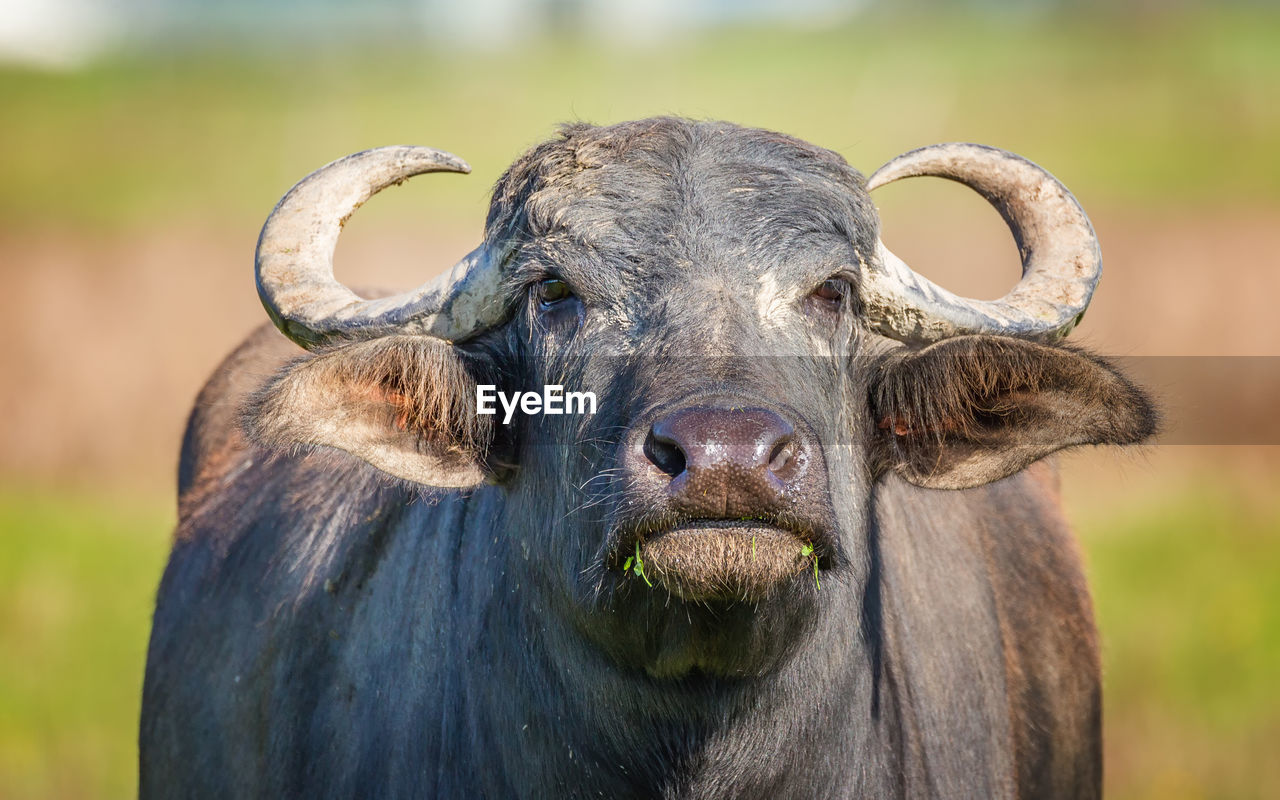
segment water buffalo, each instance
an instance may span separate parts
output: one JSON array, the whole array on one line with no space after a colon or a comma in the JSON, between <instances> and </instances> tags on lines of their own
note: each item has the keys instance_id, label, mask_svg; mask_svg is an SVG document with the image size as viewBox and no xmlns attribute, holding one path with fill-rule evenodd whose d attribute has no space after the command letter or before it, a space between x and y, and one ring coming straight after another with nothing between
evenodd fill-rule
<instances>
[{"instance_id":1,"label":"water buffalo","mask_svg":"<svg viewBox=\"0 0 1280 800\"><path fill-rule=\"evenodd\" d=\"M1086 309L1102 267L1093 229L1072 195L1042 168L1003 150L963 143L909 151L866 179L836 154L781 134L727 124L662 118L602 127L574 123L521 157L495 185L482 245L442 277L410 292L364 300L334 280L331 256L343 222L374 192L423 172L468 170L456 156L419 146L373 149L327 165L291 189L268 218L257 247L257 289L276 328L263 328L228 358L200 394L184 440L179 473L180 519L155 610L140 724L143 797L545 797L549 798L1096 797L1100 790L1100 682L1096 634L1087 589L1046 456L1069 446L1143 441L1156 425L1151 401L1104 360L1060 342ZM917 274L882 245L870 189L916 174L964 182L999 209L1020 245L1025 275L1002 300L960 298ZM542 392L548 385L598 396L597 413L478 415L477 392Z\"/></svg>"}]
</instances>

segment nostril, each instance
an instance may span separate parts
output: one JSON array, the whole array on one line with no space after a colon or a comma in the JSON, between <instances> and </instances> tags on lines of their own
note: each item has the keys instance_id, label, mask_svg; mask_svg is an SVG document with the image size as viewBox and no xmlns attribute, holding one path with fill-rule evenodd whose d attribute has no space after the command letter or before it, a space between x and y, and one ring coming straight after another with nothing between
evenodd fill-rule
<instances>
[{"instance_id":1,"label":"nostril","mask_svg":"<svg viewBox=\"0 0 1280 800\"><path fill-rule=\"evenodd\" d=\"M672 440L657 435L651 430L644 443L644 452L647 458L660 470L672 478L677 477L686 470L686 457L682 448Z\"/></svg>"},{"instance_id":2,"label":"nostril","mask_svg":"<svg viewBox=\"0 0 1280 800\"><path fill-rule=\"evenodd\" d=\"M796 458L798 447L794 438L788 436L777 442L770 454L768 464L768 470L780 479L787 480L795 475L797 464Z\"/></svg>"}]
</instances>

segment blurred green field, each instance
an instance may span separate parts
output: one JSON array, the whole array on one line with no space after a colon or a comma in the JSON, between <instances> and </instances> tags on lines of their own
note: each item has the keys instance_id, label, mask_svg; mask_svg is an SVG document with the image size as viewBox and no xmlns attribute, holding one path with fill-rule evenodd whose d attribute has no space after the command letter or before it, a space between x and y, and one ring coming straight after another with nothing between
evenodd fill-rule
<instances>
[{"instance_id":1,"label":"blurred green field","mask_svg":"<svg viewBox=\"0 0 1280 800\"><path fill-rule=\"evenodd\" d=\"M1280 768L1273 755L1280 736L1280 703L1274 685L1280 670L1280 498L1243 493L1225 483L1172 487L1163 501L1119 505L1123 512L1105 517L1089 511L1086 497L1069 496L1087 554L1104 642L1108 797L1150 799L1275 797L1280 790ZM136 727L152 596L166 555L171 516L164 504L134 504L95 494L5 493L0 494L0 651L7 655L0 663L0 796L11 798L128 797L135 792Z\"/></svg>"},{"instance_id":2,"label":"blurred green field","mask_svg":"<svg viewBox=\"0 0 1280 800\"><path fill-rule=\"evenodd\" d=\"M743 30L675 40L658 49L597 44L580 39L536 40L503 51L434 53L422 49L291 46L275 52L213 49L193 43L176 44L170 54L122 55L82 71L56 75L0 67L4 122L0 127L0 152L22 155L0 160L0 217L15 225L147 226L175 220L258 225L271 202L299 176L337 156L376 144L423 143L453 151L472 162L476 177L396 204L404 219L424 210L477 224L490 184L516 154L566 120L615 121L664 113L720 118L779 129L839 151L868 171L904 149L937 141L970 140L1004 146L1051 165L1088 204L1280 203L1280 102L1280 13L1260 8L1161 15L982 17L933 14L864 16L830 31Z\"/></svg>"},{"instance_id":3,"label":"blurred green field","mask_svg":"<svg viewBox=\"0 0 1280 800\"><path fill-rule=\"evenodd\" d=\"M154 592L165 559L172 515L164 505L132 502L97 494L7 488L0 492L0 653L0 797L8 798L91 798L136 796L136 737L143 668Z\"/></svg>"},{"instance_id":4,"label":"blurred green field","mask_svg":"<svg viewBox=\"0 0 1280 800\"><path fill-rule=\"evenodd\" d=\"M1104 648L1104 687L1107 784L1112 798L1262 798L1280 796L1280 764L1274 756L1280 739L1280 584L1280 497L1246 496L1228 482L1206 475L1193 485L1169 486L1163 500L1124 507L1108 519L1081 510L1078 530L1084 542ZM1068 496L1068 502L1080 507L1088 498Z\"/></svg>"}]
</instances>

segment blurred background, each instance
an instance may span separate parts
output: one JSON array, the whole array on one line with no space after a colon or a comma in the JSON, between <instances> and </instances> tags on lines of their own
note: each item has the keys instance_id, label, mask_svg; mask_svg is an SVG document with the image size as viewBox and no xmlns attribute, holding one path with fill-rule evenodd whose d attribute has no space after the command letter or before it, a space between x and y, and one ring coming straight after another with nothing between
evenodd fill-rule
<instances>
[{"instance_id":1,"label":"blurred background","mask_svg":"<svg viewBox=\"0 0 1280 800\"><path fill-rule=\"evenodd\" d=\"M174 521L173 479L183 422L197 389L225 353L264 317L251 283L257 229L280 194L311 169L349 152L390 143L431 144L469 159L474 175L425 177L379 196L350 223L338 251L338 275L348 282L409 287L451 264L479 239L490 184L517 155L570 119L605 123L669 112L778 129L833 149L867 173L901 151L940 140L973 140L1012 149L1052 169L1090 210L1108 266L1089 316L1072 340L1126 359L1166 401L1170 427L1158 444L1134 451L1081 452L1062 457L1066 500L1086 552L1105 646L1107 785L1111 798L1280 798L1280 522L1277 364L1280 360L1280 11L1264 2L755 0L369 0L226 0L0 0L0 672L0 798L123 798L135 793L137 715L152 601ZM1017 254L999 218L975 195L943 181L906 181L877 192L889 245L924 272L959 292L995 298L1017 278Z\"/></svg>"}]
</instances>

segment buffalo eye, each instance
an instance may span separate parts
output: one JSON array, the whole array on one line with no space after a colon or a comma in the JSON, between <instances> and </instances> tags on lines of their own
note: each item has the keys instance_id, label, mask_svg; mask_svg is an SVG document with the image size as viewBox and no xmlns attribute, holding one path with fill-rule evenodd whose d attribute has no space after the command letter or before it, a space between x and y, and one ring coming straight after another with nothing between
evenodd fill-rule
<instances>
[{"instance_id":1,"label":"buffalo eye","mask_svg":"<svg viewBox=\"0 0 1280 800\"><path fill-rule=\"evenodd\" d=\"M531 306L536 312L536 316L540 323L547 330L567 330L582 325L584 309L582 303L566 282L557 278L548 277L531 286L530 290L531 298L536 301L536 305Z\"/></svg>"},{"instance_id":2,"label":"buffalo eye","mask_svg":"<svg viewBox=\"0 0 1280 800\"><path fill-rule=\"evenodd\" d=\"M541 281L535 289L535 294L539 302L544 309L548 309L556 304L573 297L573 293L566 282L552 277Z\"/></svg>"},{"instance_id":3,"label":"buffalo eye","mask_svg":"<svg viewBox=\"0 0 1280 800\"><path fill-rule=\"evenodd\" d=\"M833 311L838 310L843 306L851 291L848 281L842 278L834 277L825 280L809 294L809 301L820 308Z\"/></svg>"}]
</instances>

